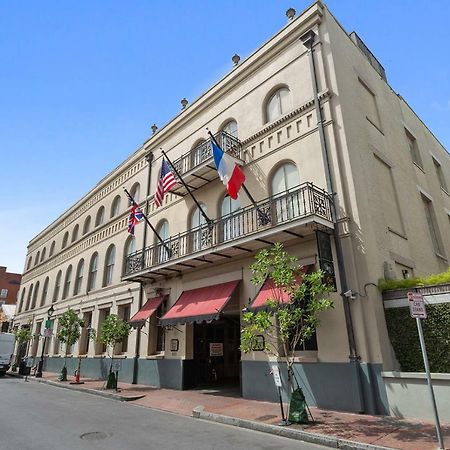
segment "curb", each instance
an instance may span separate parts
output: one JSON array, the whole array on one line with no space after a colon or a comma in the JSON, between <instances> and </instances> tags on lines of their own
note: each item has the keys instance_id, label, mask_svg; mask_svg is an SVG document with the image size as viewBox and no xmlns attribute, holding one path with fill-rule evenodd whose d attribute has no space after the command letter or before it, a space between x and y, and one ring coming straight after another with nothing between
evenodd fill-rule
<instances>
[{"instance_id":1,"label":"curb","mask_svg":"<svg viewBox=\"0 0 450 450\"><path fill-rule=\"evenodd\" d=\"M357 442L320 434L284 427L283 427L242 419L206 412L204 411L202 406L194 408L192 415L195 418L210 421L227 425L240 427L256 431L263 432L284 437L338 449L347 450L392 450L392 448Z\"/></svg>"},{"instance_id":2,"label":"curb","mask_svg":"<svg viewBox=\"0 0 450 450\"><path fill-rule=\"evenodd\" d=\"M29 380L32 381L45 384L65 389L81 392L86 392L86 393L116 400L126 402L133 401L145 397L145 395L125 396L118 394L108 392L104 392L99 390L74 387L77 385L70 385L62 384L58 382L50 380L30 378Z\"/></svg>"}]
</instances>

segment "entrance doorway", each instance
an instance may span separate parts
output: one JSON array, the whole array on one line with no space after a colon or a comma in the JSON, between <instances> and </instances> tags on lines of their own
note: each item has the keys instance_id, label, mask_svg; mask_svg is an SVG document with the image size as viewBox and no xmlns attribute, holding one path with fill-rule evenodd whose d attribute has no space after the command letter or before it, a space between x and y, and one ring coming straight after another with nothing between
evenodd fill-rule
<instances>
[{"instance_id":1,"label":"entrance doorway","mask_svg":"<svg viewBox=\"0 0 450 450\"><path fill-rule=\"evenodd\" d=\"M219 320L208 323L194 324L194 371L195 387L212 387L216 388L221 387L230 387L238 388L240 384L240 325L239 316L228 316Z\"/></svg>"}]
</instances>

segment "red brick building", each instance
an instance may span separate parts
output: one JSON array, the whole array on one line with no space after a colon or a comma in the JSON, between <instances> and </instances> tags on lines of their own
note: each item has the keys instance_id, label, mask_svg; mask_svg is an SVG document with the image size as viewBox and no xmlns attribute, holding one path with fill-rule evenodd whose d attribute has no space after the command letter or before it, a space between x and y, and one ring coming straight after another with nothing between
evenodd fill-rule
<instances>
[{"instance_id":1,"label":"red brick building","mask_svg":"<svg viewBox=\"0 0 450 450\"><path fill-rule=\"evenodd\" d=\"M7 304L16 304L17 298L17 294L20 286L22 275L15 273L10 273L6 271L7 268L3 266L0 266L0 304L4 303Z\"/></svg>"}]
</instances>

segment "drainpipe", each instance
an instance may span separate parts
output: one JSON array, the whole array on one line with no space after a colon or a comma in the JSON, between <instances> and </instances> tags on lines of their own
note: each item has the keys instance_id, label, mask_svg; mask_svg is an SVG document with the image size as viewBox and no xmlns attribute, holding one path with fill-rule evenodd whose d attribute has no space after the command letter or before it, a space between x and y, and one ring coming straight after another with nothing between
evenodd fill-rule
<instances>
[{"instance_id":1,"label":"drainpipe","mask_svg":"<svg viewBox=\"0 0 450 450\"><path fill-rule=\"evenodd\" d=\"M132 384L137 384L138 375L139 369L138 369L140 353L141 331L141 326L136 329L137 334L136 339L135 354L133 364L133 373ZM153 157L153 153L148 152L145 157L148 164L148 173L146 191L146 196L145 209L147 216L149 212L149 199L150 193L151 173ZM140 285L138 304L138 311L142 308L144 296L145 291L143 283L141 280ZM145 226L143 232L143 238L142 253L143 255L147 244L147 226Z\"/></svg>"},{"instance_id":2,"label":"drainpipe","mask_svg":"<svg viewBox=\"0 0 450 450\"><path fill-rule=\"evenodd\" d=\"M336 250L337 264L341 286L341 290L349 349L349 359L352 364L356 364L356 373L358 381L358 406L359 412L365 412L360 363L360 357L357 352L355 336L350 305L348 296L344 294L349 291L343 256L342 246L337 225L334 226L334 238ZM317 74L315 63L313 46L315 41L316 34L312 29L300 37L303 44L308 50L314 98L314 103L316 114L322 155L325 162L325 168L326 180L328 192L332 193L335 200L336 196L335 184L332 176L329 152L325 137L322 112L319 100ZM332 203L332 213L335 221L337 217L335 201Z\"/></svg>"}]
</instances>

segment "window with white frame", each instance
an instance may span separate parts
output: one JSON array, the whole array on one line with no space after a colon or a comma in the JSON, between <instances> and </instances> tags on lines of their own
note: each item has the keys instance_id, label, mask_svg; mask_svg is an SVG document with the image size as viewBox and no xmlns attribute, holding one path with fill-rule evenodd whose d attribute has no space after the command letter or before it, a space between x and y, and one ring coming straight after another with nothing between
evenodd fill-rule
<instances>
[{"instance_id":1,"label":"window with white frame","mask_svg":"<svg viewBox=\"0 0 450 450\"><path fill-rule=\"evenodd\" d=\"M64 249L67 245L69 236L69 232L67 231L66 231L63 237L62 244L61 248Z\"/></svg>"},{"instance_id":2,"label":"window with white frame","mask_svg":"<svg viewBox=\"0 0 450 450\"><path fill-rule=\"evenodd\" d=\"M222 199L221 210L222 238L224 242L237 237L243 232L242 228L242 224L240 223L241 215L236 214L240 209L240 202L238 197L235 201L228 194Z\"/></svg>"},{"instance_id":3,"label":"window with white frame","mask_svg":"<svg viewBox=\"0 0 450 450\"><path fill-rule=\"evenodd\" d=\"M96 216L95 222L95 226L97 227L103 224L104 220L104 213L105 209L104 206L101 206L98 210Z\"/></svg>"},{"instance_id":4,"label":"window with white frame","mask_svg":"<svg viewBox=\"0 0 450 450\"><path fill-rule=\"evenodd\" d=\"M273 175L271 183L272 194L276 199L275 201L276 221L280 222L297 217L302 213L304 208L302 199L299 193L290 195L288 195L288 191L300 185L300 179L297 167L292 163L285 163L279 167Z\"/></svg>"},{"instance_id":5,"label":"window with white frame","mask_svg":"<svg viewBox=\"0 0 450 450\"><path fill-rule=\"evenodd\" d=\"M169 258L168 252L166 248L155 236L157 246L156 249L157 253L156 257L158 262L163 262L168 260ZM169 231L169 224L167 220L163 220L159 225L157 231L159 235L164 242L168 241L170 236Z\"/></svg>"},{"instance_id":6,"label":"window with white frame","mask_svg":"<svg viewBox=\"0 0 450 450\"><path fill-rule=\"evenodd\" d=\"M40 285L39 281L37 281L35 286L34 289L31 306L31 309L35 309L37 301L39 290Z\"/></svg>"},{"instance_id":7,"label":"window with white frame","mask_svg":"<svg viewBox=\"0 0 450 450\"><path fill-rule=\"evenodd\" d=\"M230 121L226 123L222 129L223 131L232 136L236 138L238 138L238 126L236 121L234 120L230 120Z\"/></svg>"},{"instance_id":8,"label":"window with white frame","mask_svg":"<svg viewBox=\"0 0 450 450\"><path fill-rule=\"evenodd\" d=\"M89 216L87 216L84 222L83 227L83 235L87 234L90 230L91 221L91 217Z\"/></svg>"},{"instance_id":9,"label":"window with white frame","mask_svg":"<svg viewBox=\"0 0 450 450\"><path fill-rule=\"evenodd\" d=\"M61 270L57 273L57 277L56 277L54 289L52 302L54 303L58 300L61 284L62 271Z\"/></svg>"},{"instance_id":10,"label":"window with white frame","mask_svg":"<svg viewBox=\"0 0 450 450\"><path fill-rule=\"evenodd\" d=\"M65 281L64 284L62 298L63 299L67 298L69 294L70 290L71 279L72 273L72 265L69 265L66 271Z\"/></svg>"},{"instance_id":11,"label":"window with white frame","mask_svg":"<svg viewBox=\"0 0 450 450\"><path fill-rule=\"evenodd\" d=\"M87 291L91 291L91 290L95 289L98 267L98 253L94 253L91 258L89 268L88 287Z\"/></svg>"},{"instance_id":12,"label":"window with white frame","mask_svg":"<svg viewBox=\"0 0 450 450\"><path fill-rule=\"evenodd\" d=\"M40 304L41 308L46 302L48 292L49 278L50 277L46 277L45 281L44 282L43 287Z\"/></svg>"},{"instance_id":13,"label":"window with white frame","mask_svg":"<svg viewBox=\"0 0 450 450\"><path fill-rule=\"evenodd\" d=\"M284 87L277 90L269 99L266 104L266 122L271 122L275 120L284 115L292 109L292 101L291 94L288 88Z\"/></svg>"},{"instance_id":14,"label":"window with white frame","mask_svg":"<svg viewBox=\"0 0 450 450\"><path fill-rule=\"evenodd\" d=\"M84 259L81 259L78 264L75 278L74 289L74 295L78 295L81 291L83 277L84 267Z\"/></svg>"},{"instance_id":15,"label":"window with white frame","mask_svg":"<svg viewBox=\"0 0 450 450\"><path fill-rule=\"evenodd\" d=\"M203 248L207 248L210 244L210 239L211 237L208 226L205 218L197 206L191 215L190 226L191 231L192 229L192 250L197 251ZM206 215L207 213L206 204L200 203L200 205Z\"/></svg>"},{"instance_id":16,"label":"window with white frame","mask_svg":"<svg viewBox=\"0 0 450 450\"><path fill-rule=\"evenodd\" d=\"M111 284L113 279L113 274L115 262L115 246L111 244L106 253L105 262L105 266L104 281L103 286L107 286Z\"/></svg>"},{"instance_id":17,"label":"window with white frame","mask_svg":"<svg viewBox=\"0 0 450 450\"><path fill-rule=\"evenodd\" d=\"M118 215L120 211L120 208L121 198L118 194L114 199L111 208L110 217L112 218Z\"/></svg>"},{"instance_id":18,"label":"window with white frame","mask_svg":"<svg viewBox=\"0 0 450 450\"><path fill-rule=\"evenodd\" d=\"M7 298L8 294L8 289L4 288L0 290L0 298Z\"/></svg>"},{"instance_id":19,"label":"window with white frame","mask_svg":"<svg viewBox=\"0 0 450 450\"><path fill-rule=\"evenodd\" d=\"M72 232L72 235L71 242L75 242L78 238L79 229L79 225L77 224L76 224Z\"/></svg>"}]
</instances>

